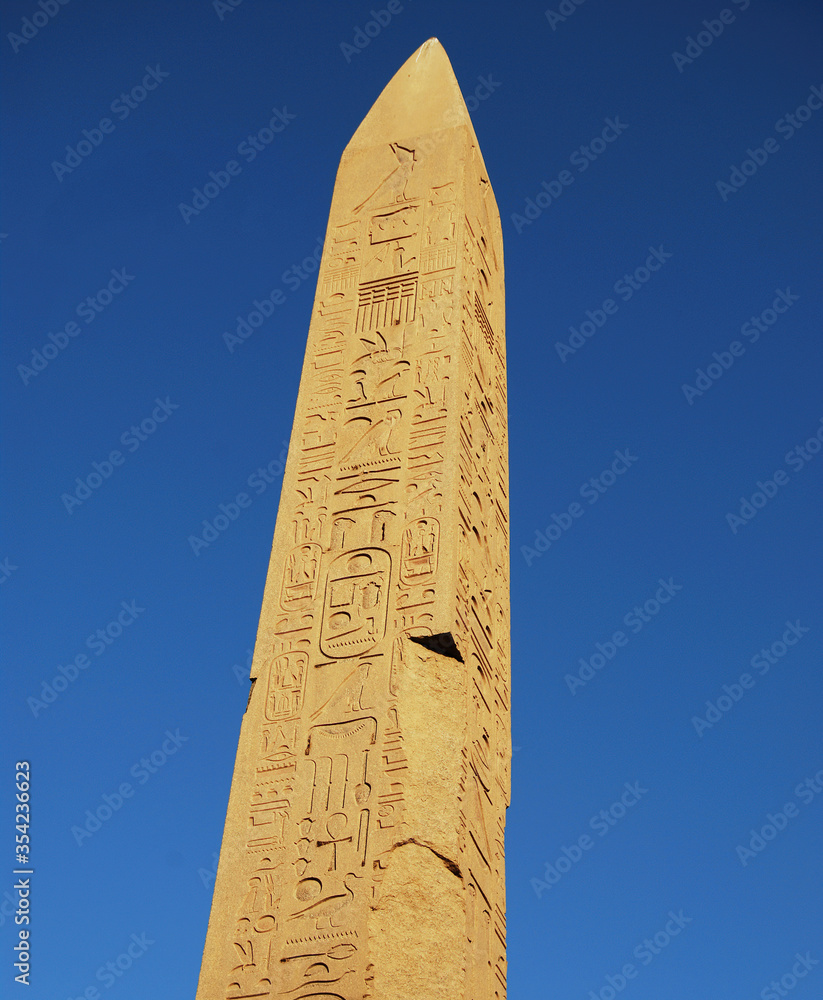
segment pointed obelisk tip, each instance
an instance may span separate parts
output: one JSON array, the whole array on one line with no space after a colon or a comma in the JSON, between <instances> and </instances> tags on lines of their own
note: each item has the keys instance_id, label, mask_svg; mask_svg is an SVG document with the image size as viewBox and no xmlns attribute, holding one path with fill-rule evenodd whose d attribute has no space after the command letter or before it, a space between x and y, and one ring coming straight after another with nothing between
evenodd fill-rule
<instances>
[{"instance_id":1,"label":"pointed obelisk tip","mask_svg":"<svg viewBox=\"0 0 823 1000\"><path fill-rule=\"evenodd\" d=\"M395 140L403 136L418 136L446 127L471 124L467 108L446 52L439 40L434 36L425 41L406 61L394 75L359 126L349 144L349 148L378 144L389 136Z\"/></svg>"},{"instance_id":2,"label":"pointed obelisk tip","mask_svg":"<svg viewBox=\"0 0 823 1000\"><path fill-rule=\"evenodd\" d=\"M421 56L431 57L432 56L442 58L451 70L451 66L444 48L437 37L433 36L425 41L408 60L406 65L412 63L414 67L417 67Z\"/></svg>"}]
</instances>

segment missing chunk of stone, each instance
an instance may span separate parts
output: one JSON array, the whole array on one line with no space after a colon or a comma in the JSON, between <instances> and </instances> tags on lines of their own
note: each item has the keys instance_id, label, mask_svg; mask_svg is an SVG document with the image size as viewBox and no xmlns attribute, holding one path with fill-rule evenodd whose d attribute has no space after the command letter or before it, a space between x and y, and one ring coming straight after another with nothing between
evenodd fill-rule
<instances>
[{"instance_id":1,"label":"missing chunk of stone","mask_svg":"<svg viewBox=\"0 0 823 1000\"><path fill-rule=\"evenodd\" d=\"M248 697L247 705L245 711L247 712L249 707L251 703L253 693L255 686L256 681L256 677L250 679L250 687Z\"/></svg>"},{"instance_id":2,"label":"missing chunk of stone","mask_svg":"<svg viewBox=\"0 0 823 1000\"><path fill-rule=\"evenodd\" d=\"M409 636L411 640L434 652L444 655L457 660L462 663L464 660L457 647L451 632L446 632L435 635L419 636Z\"/></svg>"}]
</instances>

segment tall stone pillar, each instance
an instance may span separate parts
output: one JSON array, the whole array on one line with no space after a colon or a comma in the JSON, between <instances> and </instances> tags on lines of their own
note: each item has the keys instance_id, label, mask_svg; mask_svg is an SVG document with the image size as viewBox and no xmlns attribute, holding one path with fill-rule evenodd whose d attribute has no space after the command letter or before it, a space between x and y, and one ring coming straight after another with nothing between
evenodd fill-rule
<instances>
[{"instance_id":1,"label":"tall stone pillar","mask_svg":"<svg viewBox=\"0 0 823 1000\"><path fill-rule=\"evenodd\" d=\"M496 203L464 101L444 50L431 38L396 72L343 153L333 196L252 667L252 689L242 725L197 999L366 1000L501 1000L505 995L504 821L510 793L510 700L508 489L502 233Z\"/></svg>"}]
</instances>

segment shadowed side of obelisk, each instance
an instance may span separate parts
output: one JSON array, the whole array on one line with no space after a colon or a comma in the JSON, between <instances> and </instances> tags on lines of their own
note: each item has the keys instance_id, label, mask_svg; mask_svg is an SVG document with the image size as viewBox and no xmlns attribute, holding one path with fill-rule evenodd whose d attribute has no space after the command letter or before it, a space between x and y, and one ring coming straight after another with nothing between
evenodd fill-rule
<instances>
[{"instance_id":1,"label":"shadowed side of obelisk","mask_svg":"<svg viewBox=\"0 0 823 1000\"><path fill-rule=\"evenodd\" d=\"M345 149L337 175L311 323L252 669L253 686L242 726L197 999L384 1000L501 1000L505 995L505 917L503 833L509 790L508 504L502 239L496 205L465 105L442 45L431 38L395 74Z\"/></svg>"},{"instance_id":2,"label":"shadowed side of obelisk","mask_svg":"<svg viewBox=\"0 0 823 1000\"><path fill-rule=\"evenodd\" d=\"M397 657L398 719L403 731L407 769L404 776L404 809L402 835L383 862L385 873L369 921L369 938L374 974L374 996L384 1000L404 1000L409 997L436 1000L445 996L464 997L467 984L466 928L467 884L459 865L463 774L460 764L467 737L467 677L460 664L404 638Z\"/></svg>"}]
</instances>

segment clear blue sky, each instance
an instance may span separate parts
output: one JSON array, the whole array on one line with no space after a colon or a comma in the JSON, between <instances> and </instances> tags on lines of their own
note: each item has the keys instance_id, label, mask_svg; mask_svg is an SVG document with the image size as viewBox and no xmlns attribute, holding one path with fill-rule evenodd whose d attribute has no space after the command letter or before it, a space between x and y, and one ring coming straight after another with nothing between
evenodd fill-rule
<instances>
[{"instance_id":1,"label":"clear blue sky","mask_svg":"<svg viewBox=\"0 0 823 1000\"><path fill-rule=\"evenodd\" d=\"M514 767L507 850L510 997L768 1000L772 980L801 1000L823 996L820 512L821 476L820 172L823 113L822 8L811 0L628 2L532 2L404 0L369 25L387 3L337 3L7 0L3 5L3 343L4 511L0 569L5 663L0 874L0 994L43 1000L194 996L241 715L314 289L313 254L324 232L339 154L388 79L428 36L442 40L467 99L501 212L505 244L510 416ZM32 986L13 983L14 793L15 762L31 761Z\"/></svg>"}]
</instances>

